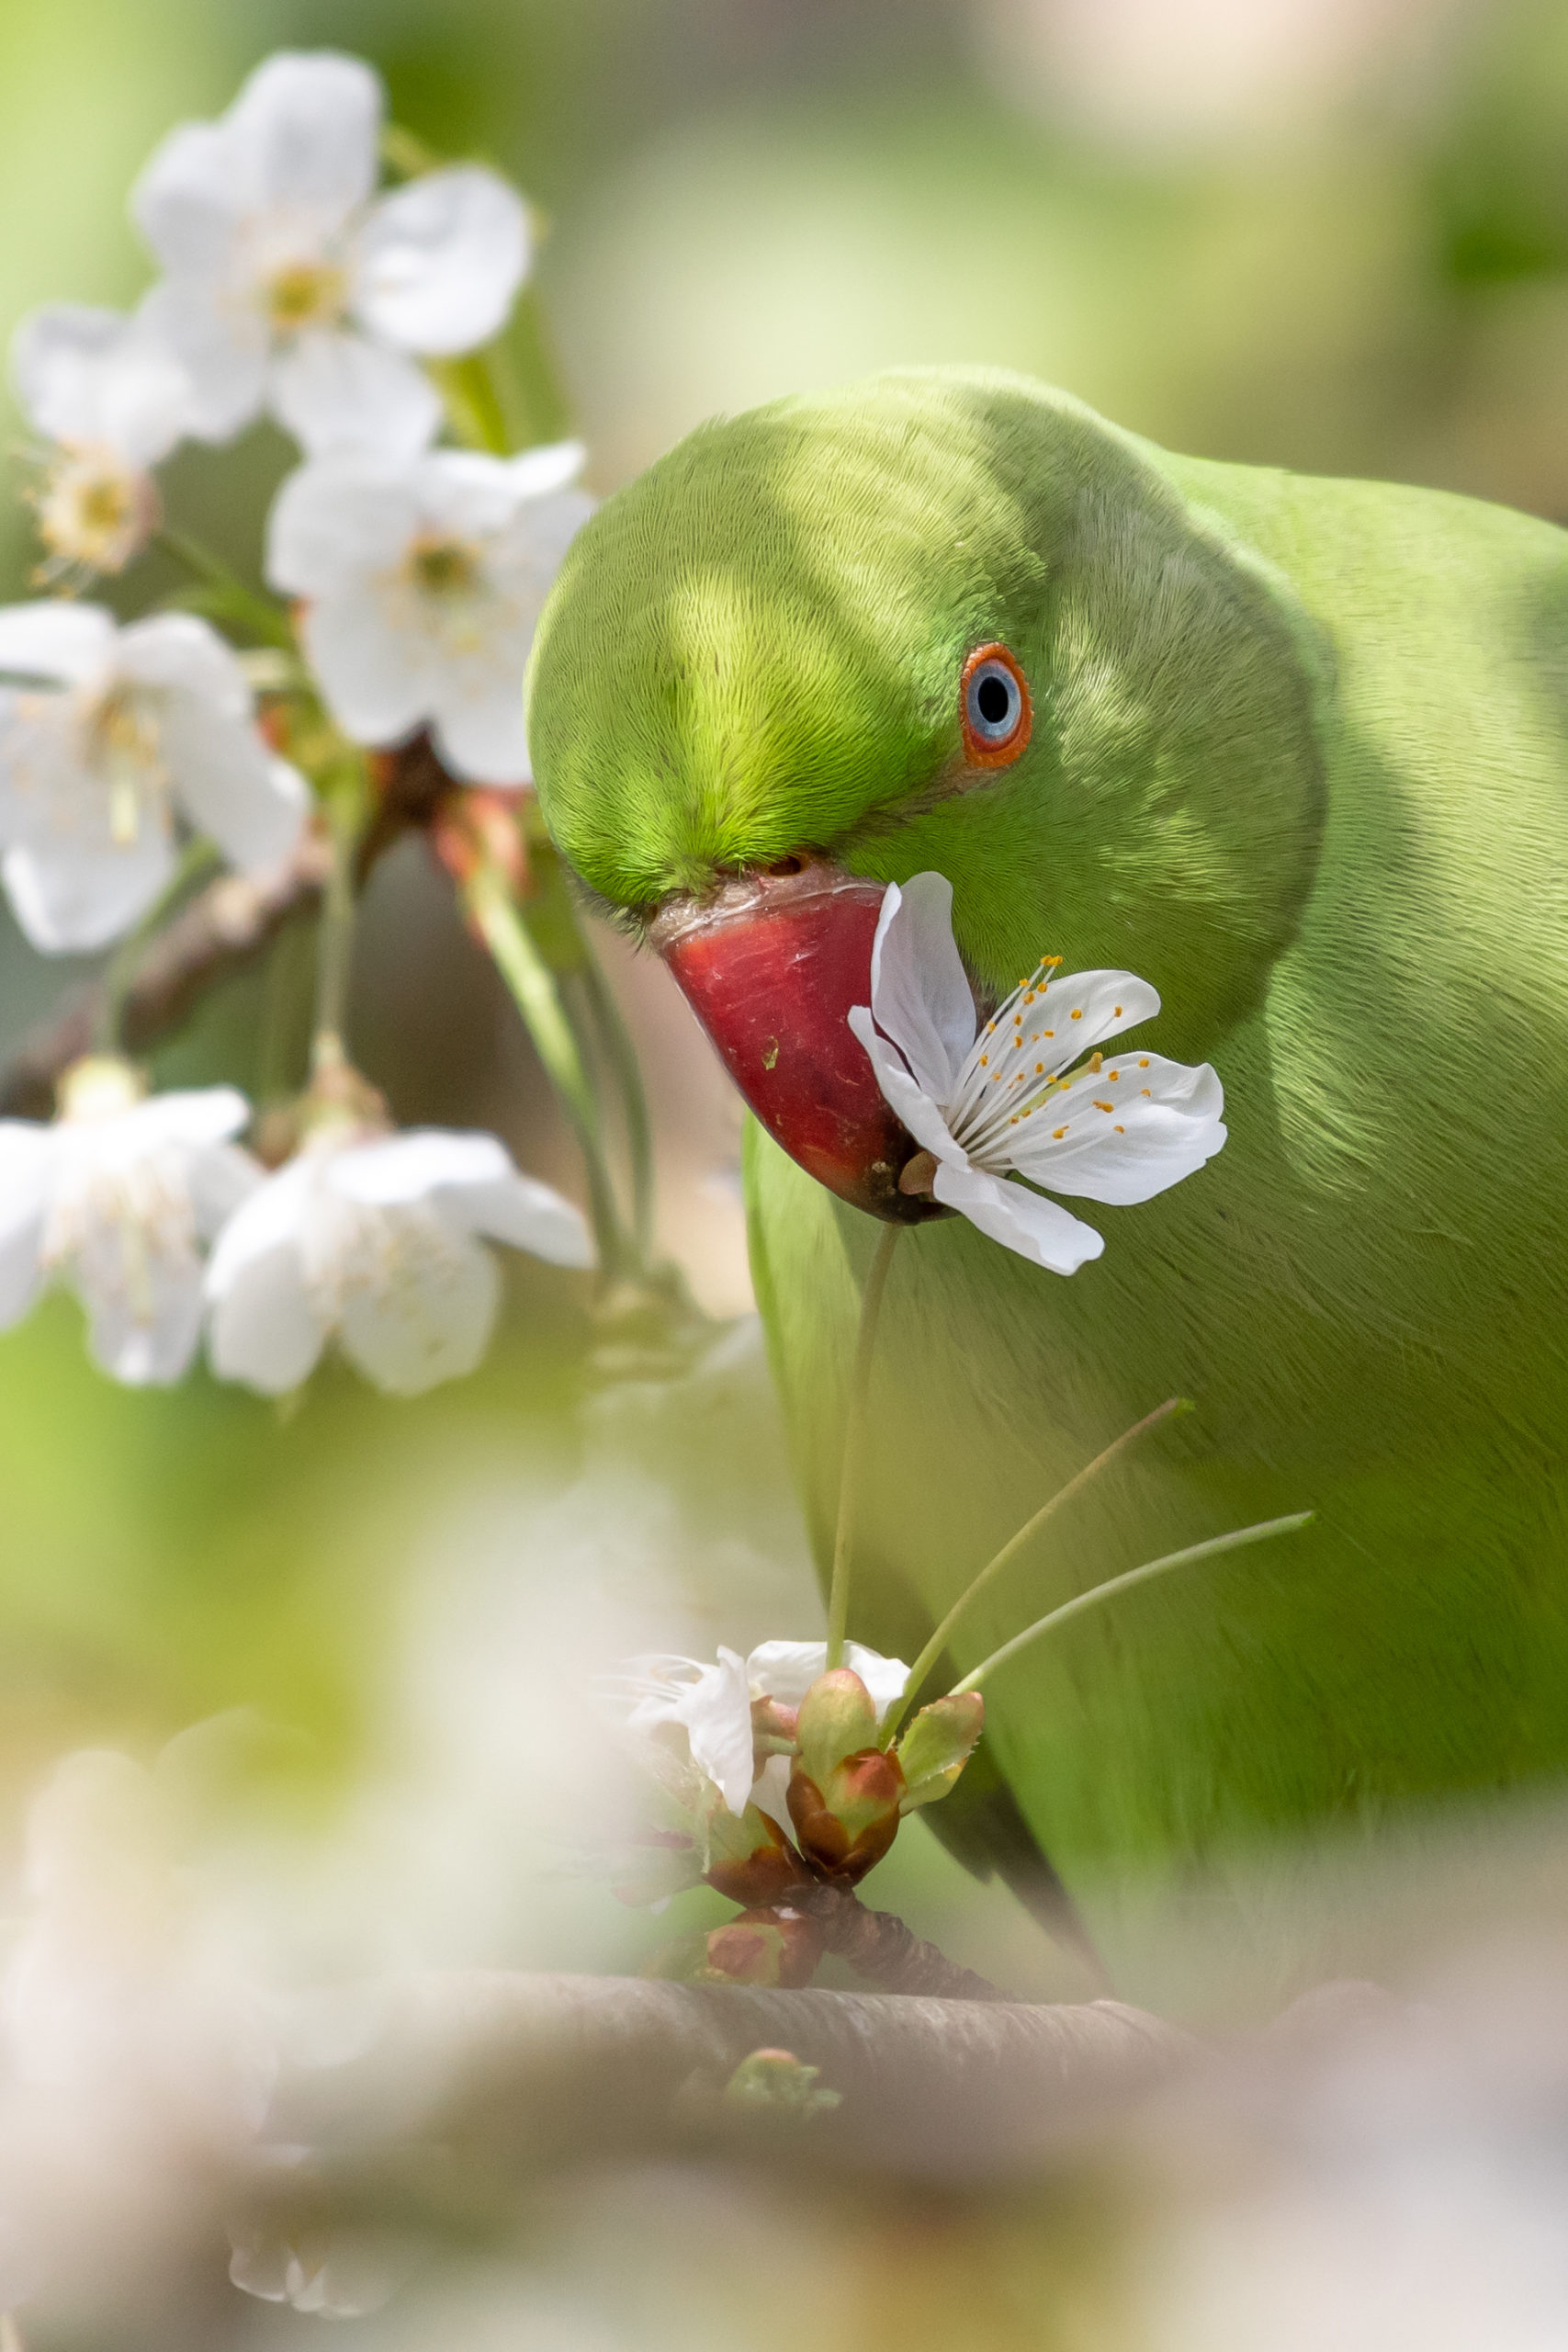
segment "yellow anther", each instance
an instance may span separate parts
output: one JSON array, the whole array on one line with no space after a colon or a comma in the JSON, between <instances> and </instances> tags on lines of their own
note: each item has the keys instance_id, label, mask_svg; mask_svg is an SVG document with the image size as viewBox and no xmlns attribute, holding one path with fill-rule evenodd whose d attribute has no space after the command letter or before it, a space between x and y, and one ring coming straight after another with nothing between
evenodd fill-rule
<instances>
[{"instance_id":1,"label":"yellow anther","mask_svg":"<svg viewBox=\"0 0 1568 2352\"><path fill-rule=\"evenodd\" d=\"M1117 1005L1113 1008L1114 1017L1120 1017L1122 1011L1122 1005Z\"/></svg>"},{"instance_id":2,"label":"yellow anther","mask_svg":"<svg viewBox=\"0 0 1568 2352\"><path fill-rule=\"evenodd\" d=\"M984 1068L988 1067L988 1056L984 1054L980 1057L979 1067Z\"/></svg>"},{"instance_id":3,"label":"yellow anther","mask_svg":"<svg viewBox=\"0 0 1568 2352\"><path fill-rule=\"evenodd\" d=\"M1119 1134L1124 1134L1125 1130L1122 1125L1118 1124L1114 1125L1113 1131Z\"/></svg>"},{"instance_id":4,"label":"yellow anther","mask_svg":"<svg viewBox=\"0 0 1568 2352\"><path fill-rule=\"evenodd\" d=\"M1053 1131L1053 1139L1062 1139L1067 1132L1067 1127L1064 1125Z\"/></svg>"},{"instance_id":5,"label":"yellow anther","mask_svg":"<svg viewBox=\"0 0 1568 2352\"><path fill-rule=\"evenodd\" d=\"M1114 1082L1119 1079L1119 1070L1112 1069L1108 1074L1110 1080Z\"/></svg>"},{"instance_id":6,"label":"yellow anther","mask_svg":"<svg viewBox=\"0 0 1568 2352\"><path fill-rule=\"evenodd\" d=\"M1043 1074L1044 1067L1043 1062L1037 1062L1035 1066L1035 1074L1040 1075Z\"/></svg>"},{"instance_id":7,"label":"yellow anther","mask_svg":"<svg viewBox=\"0 0 1568 2352\"><path fill-rule=\"evenodd\" d=\"M1045 1039L1054 1039L1055 1034L1054 1030L1048 1029L1041 1033Z\"/></svg>"},{"instance_id":8,"label":"yellow anther","mask_svg":"<svg viewBox=\"0 0 1568 2352\"><path fill-rule=\"evenodd\" d=\"M1114 1107L1111 1103L1096 1100L1093 1106L1106 1114L1110 1114Z\"/></svg>"},{"instance_id":9,"label":"yellow anther","mask_svg":"<svg viewBox=\"0 0 1568 2352\"><path fill-rule=\"evenodd\" d=\"M1145 1069L1149 1067L1149 1057L1141 1057L1139 1061L1138 1067L1142 1069Z\"/></svg>"},{"instance_id":10,"label":"yellow anther","mask_svg":"<svg viewBox=\"0 0 1568 2352\"><path fill-rule=\"evenodd\" d=\"M1141 1096L1152 1100L1151 1090L1145 1087L1140 1090Z\"/></svg>"},{"instance_id":11,"label":"yellow anther","mask_svg":"<svg viewBox=\"0 0 1568 2352\"><path fill-rule=\"evenodd\" d=\"M1075 1009L1071 1013L1071 1018L1076 1021L1081 1019L1083 1015L1081 1009Z\"/></svg>"},{"instance_id":12,"label":"yellow anther","mask_svg":"<svg viewBox=\"0 0 1568 2352\"><path fill-rule=\"evenodd\" d=\"M1097 1051L1091 1055L1089 1068L1091 1074L1098 1074L1101 1068L1103 1057L1100 1052Z\"/></svg>"}]
</instances>

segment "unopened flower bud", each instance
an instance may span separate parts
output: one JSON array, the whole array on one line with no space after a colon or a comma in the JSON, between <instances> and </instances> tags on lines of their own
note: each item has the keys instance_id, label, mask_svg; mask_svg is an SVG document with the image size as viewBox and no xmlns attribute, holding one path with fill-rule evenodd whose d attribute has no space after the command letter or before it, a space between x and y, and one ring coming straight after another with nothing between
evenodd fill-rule
<instances>
[{"instance_id":1,"label":"unopened flower bud","mask_svg":"<svg viewBox=\"0 0 1568 2352\"><path fill-rule=\"evenodd\" d=\"M809 1775L820 1784L828 1773L846 1757L874 1745L877 1726L876 1707L863 1680L849 1668L839 1668L820 1675L807 1691L799 1709L797 1736L800 1756Z\"/></svg>"},{"instance_id":2,"label":"unopened flower bud","mask_svg":"<svg viewBox=\"0 0 1568 2352\"><path fill-rule=\"evenodd\" d=\"M769 1987L796 1988L808 1983L823 1952L822 1936L812 1919L786 1905L750 1909L706 1937L707 1969L711 1975L728 1982Z\"/></svg>"},{"instance_id":3,"label":"unopened flower bud","mask_svg":"<svg viewBox=\"0 0 1568 2352\"><path fill-rule=\"evenodd\" d=\"M983 1730L985 1707L981 1692L972 1691L942 1698L919 1712L899 1741L896 1751L907 1785L900 1810L907 1813L945 1796L955 1782L973 1752Z\"/></svg>"},{"instance_id":4,"label":"unopened flower bud","mask_svg":"<svg viewBox=\"0 0 1568 2352\"><path fill-rule=\"evenodd\" d=\"M761 2047L741 2061L726 2084L723 2095L726 2104L750 2111L787 2117L800 2121L840 2105L841 2093L818 2086L820 2068L804 2064L792 2051Z\"/></svg>"}]
</instances>

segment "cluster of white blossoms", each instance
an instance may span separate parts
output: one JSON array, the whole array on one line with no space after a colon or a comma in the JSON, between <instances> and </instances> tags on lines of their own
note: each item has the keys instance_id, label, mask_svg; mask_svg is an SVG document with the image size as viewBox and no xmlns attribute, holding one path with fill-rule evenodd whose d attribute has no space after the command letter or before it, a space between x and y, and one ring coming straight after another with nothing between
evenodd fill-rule
<instances>
[{"instance_id":1,"label":"cluster of white blossoms","mask_svg":"<svg viewBox=\"0 0 1568 2352\"><path fill-rule=\"evenodd\" d=\"M50 596L0 609L0 881L26 938L44 954L95 953L125 940L123 968L180 903L195 844L260 884L285 876L312 827L351 900L353 839L315 813L357 761L365 824L367 752L396 749L423 729L455 783L513 790L530 778L520 685L539 611L567 544L589 511L576 442L502 457L438 444L450 417L439 373L502 330L531 265L529 213L516 191L488 168L433 165L382 187L384 93L366 63L326 51L276 54L255 70L222 119L174 129L141 172L130 208L159 275L132 313L55 304L25 319L11 345L13 387L37 440L36 516ZM178 1380L203 1346L217 1375L276 1396L298 1388L331 1343L383 1389L409 1395L473 1369L491 1335L502 1285L493 1241L574 1268L594 1261L584 1221L565 1199L521 1173L491 1134L394 1131L343 1057L341 992L318 1009L314 1080L293 1112L294 1156L270 1170L244 1148L251 1105L228 1085L150 1096L107 1026L104 1047L64 1072L54 1122L0 1121L0 1329L15 1323L51 1284L78 1295L96 1362L132 1385ZM265 415L295 438L303 460L282 485L268 526L264 571L283 603L266 606L183 537L165 534L169 553L198 571L197 612L161 610L125 624L76 591L127 568L164 528L155 469L185 441L224 442ZM232 649L214 619L254 638L262 614L260 662Z\"/></svg>"},{"instance_id":2,"label":"cluster of white blossoms","mask_svg":"<svg viewBox=\"0 0 1568 2352\"><path fill-rule=\"evenodd\" d=\"M548 1187L519 1172L495 1136L438 1130L385 1131L367 1115L323 1114L291 1159L272 1174L233 1140L251 1117L245 1098L228 1086L146 1097L128 1063L104 1056L80 1062L63 1081L61 1116L51 1125L0 1120L0 1329L17 1322L51 1282L75 1291L88 1317L90 1349L102 1368L129 1385L169 1384L185 1374L206 1329L209 1361L219 1375L277 1396L299 1386L333 1340L365 1375L389 1393L411 1395L474 1369L488 1344L500 1302L500 1273L486 1237L570 1268L592 1264L592 1246L580 1213Z\"/></svg>"},{"instance_id":3,"label":"cluster of white blossoms","mask_svg":"<svg viewBox=\"0 0 1568 2352\"><path fill-rule=\"evenodd\" d=\"M540 607L565 546L589 510L575 442L507 459L436 447L444 401L425 366L482 347L503 325L531 262L527 209L514 190L489 169L437 168L378 192L383 97L377 75L359 60L324 52L275 55L255 71L221 120L176 128L151 158L131 197L132 218L164 273L131 315L61 303L25 319L11 348L14 390L43 447L36 502L48 581L72 583L124 570L160 527L161 502L152 469L185 440L225 441L265 412L299 441L307 463L282 488L268 537L271 584L305 603L300 633L328 711L352 741L384 749L429 725L444 762L459 779L506 787L529 778L519 684ZM29 940L46 951L95 948L132 922L156 892L175 818L206 833L247 871L284 855L291 836L274 805L284 787L253 735L249 695L209 629L186 617L172 639L125 639L117 667L107 619L69 639L52 605L13 608L0 632L0 837L6 889ZM232 740L215 767L220 808L204 805L199 772L214 760L220 720Z\"/></svg>"}]
</instances>

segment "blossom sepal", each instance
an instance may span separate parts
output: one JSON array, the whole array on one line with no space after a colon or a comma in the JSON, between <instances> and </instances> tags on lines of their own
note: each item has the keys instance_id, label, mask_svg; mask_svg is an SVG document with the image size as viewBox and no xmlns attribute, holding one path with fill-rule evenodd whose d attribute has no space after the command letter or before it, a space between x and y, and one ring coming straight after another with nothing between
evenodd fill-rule
<instances>
[{"instance_id":1,"label":"blossom sepal","mask_svg":"<svg viewBox=\"0 0 1568 2352\"><path fill-rule=\"evenodd\" d=\"M747 1906L773 1904L800 1884L805 1874L800 1859L789 1847L773 1822L750 1804L739 1818L721 1804L709 1816L708 1862L702 1874L705 1883L727 1898Z\"/></svg>"},{"instance_id":2,"label":"blossom sepal","mask_svg":"<svg viewBox=\"0 0 1568 2352\"><path fill-rule=\"evenodd\" d=\"M801 1854L818 1874L852 1883L863 1877L885 1857L897 1832L905 1780L897 1756L869 1746L837 1761L818 1781L798 1759L791 1774L788 1793L789 1811Z\"/></svg>"},{"instance_id":3,"label":"blossom sepal","mask_svg":"<svg viewBox=\"0 0 1568 2352\"><path fill-rule=\"evenodd\" d=\"M899 1807L906 1814L944 1797L952 1790L974 1751L984 1727L985 1702L979 1690L944 1696L919 1711L897 1743L895 1751L907 1785Z\"/></svg>"}]
</instances>

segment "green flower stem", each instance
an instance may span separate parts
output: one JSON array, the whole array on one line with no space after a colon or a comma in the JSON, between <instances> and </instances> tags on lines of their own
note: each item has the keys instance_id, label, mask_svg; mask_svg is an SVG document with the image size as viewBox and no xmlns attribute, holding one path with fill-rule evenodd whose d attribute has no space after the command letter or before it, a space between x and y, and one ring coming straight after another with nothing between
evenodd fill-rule
<instances>
[{"instance_id":1,"label":"green flower stem","mask_svg":"<svg viewBox=\"0 0 1568 2352\"><path fill-rule=\"evenodd\" d=\"M897 1223L883 1224L863 1288L846 1423L834 1555L829 1592L826 1664L829 1671L841 1664L847 1627L852 1544L858 1510L866 1448L869 1395L875 1339L884 1293L895 1250L904 1227Z\"/></svg>"},{"instance_id":2,"label":"green flower stem","mask_svg":"<svg viewBox=\"0 0 1568 2352\"><path fill-rule=\"evenodd\" d=\"M652 1126L637 1050L614 994L588 939L579 924L583 960L579 978L601 1050L615 1082L621 1101L632 1187L632 1238L644 1266L651 1258L654 1238L655 1169Z\"/></svg>"},{"instance_id":3,"label":"green flower stem","mask_svg":"<svg viewBox=\"0 0 1568 2352\"><path fill-rule=\"evenodd\" d=\"M101 998L95 1023L95 1046L99 1052L113 1053L122 1049L125 1008L147 946L196 887L209 878L221 865L220 854L209 841L197 838L186 844L171 876L145 913L117 947L103 974Z\"/></svg>"},{"instance_id":4,"label":"green flower stem","mask_svg":"<svg viewBox=\"0 0 1568 2352\"><path fill-rule=\"evenodd\" d=\"M999 1667L1043 1635L1114 1595L1179 1567L1197 1563L1306 1526L1315 1515L1310 1511L1278 1518L1222 1535L1136 1567L1069 1600L1009 1641L953 1686L953 1697L978 1689Z\"/></svg>"},{"instance_id":5,"label":"green flower stem","mask_svg":"<svg viewBox=\"0 0 1568 2352\"><path fill-rule=\"evenodd\" d=\"M464 902L511 993L578 1141L584 1160L601 1272L611 1278L626 1272L634 1260L616 1205L606 1163L597 1104L555 977L529 933L505 879L492 865L481 865L464 888Z\"/></svg>"},{"instance_id":6,"label":"green flower stem","mask_svg":"<svg viewBox=\"0 0 1568 2352\"><path fill-rule=\"evenodd\" d=\"M884 1720L884 1745L890 1745L908 1709L945 1649L953 1630L976 1598L1000 1574L1057 1511L1078 1495L1097 1476L1139 1439L1162 1423L1190 1408L1190 1400L1170 1398L1123 1432L1064 1486L1056 1490L978 1573L937 1626L914 1664L903 1694Z\"/></svg>"}]
</instances>

